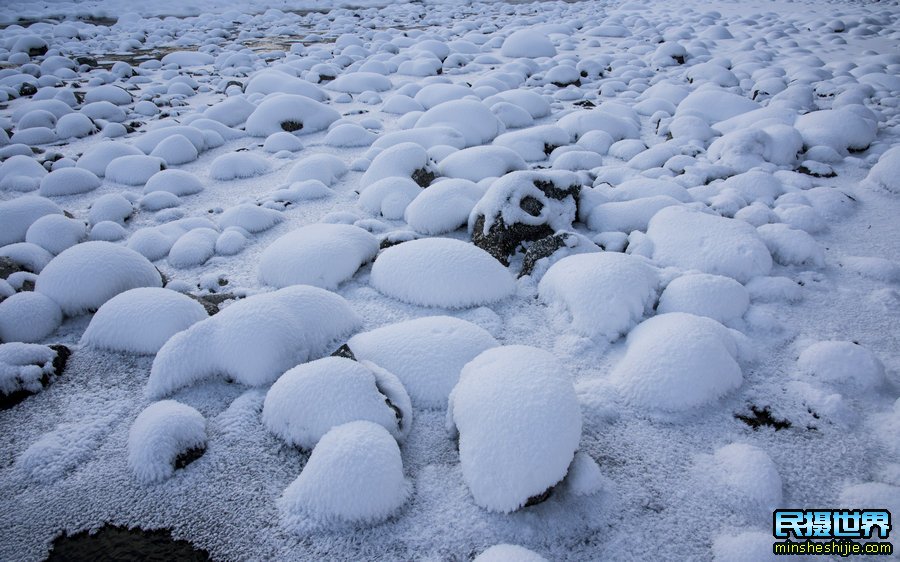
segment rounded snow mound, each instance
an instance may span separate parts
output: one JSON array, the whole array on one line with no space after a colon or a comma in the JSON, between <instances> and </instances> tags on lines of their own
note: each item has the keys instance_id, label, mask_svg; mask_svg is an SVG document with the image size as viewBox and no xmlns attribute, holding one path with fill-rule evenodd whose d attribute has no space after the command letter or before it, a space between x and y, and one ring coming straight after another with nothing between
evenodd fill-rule
<instances>
[{"instance_id":1,"label":"rounded snow mound","mask_svg":"<svg viewBox=\"0 0 900 562\"><path fill-rule=\"evenodd\" d=\"M421 191L406 208L404 217L409 226L418 232L431 235L443 234L457 229L467 224L470 213L486 191L472 181L461 179L446 179L438 182Z\"/></svg>"},{"instance_id":2,"label":"rounded snow mound","mask_svg":"<svg viewBox=\"0 0 900 562\"><path fill-rule=\"evenodd\" d=\"M464 308L492 303L511 295L515 290L515 283L509 272L488 253L470 244L455 239L429 238L406 242L389 248L379 255L372 267L371 276L371 285L386 295L408 303L423 306L454 308Z\"/></svg>"},{"instance_id":3,"label":"rounded snow mound","mask_svg":"<svg viewBox=\"0 0 900 562\"><path fill-rule=\"evenodd\" d=\"M653 245L652 258L661 265L679 267L685 269L695 269L703 272L731 277L742 283L754 277L767 275L772 267L772 257L767 247L753 227L744 221L722 217L679 206L671 206L661 210L650 220L647 235Z\"/></svg>"},{"instance_id":4,"label":"rounded snow mound","mask_svg":"<svg viewBox=\"0 0 900 562\"><path fill-rule=\"evenodd\" d=\"M57 204L46 198L37 196L27 195L10 200L0 202L0 222L3 226L0 230L0 247L13 243L25 241L28 229L35 222L43 216L52 214L63 215L63 211Z\"/></svg>"},{"instance_id":5,"label":"rounded snow mound","mask_svg":"<svg viewBox=\"0 0 900 562\"><path fill-rule=\"evenodd\" d=\"M375 236L359 227L343 224L315 224L302 227L279 238L264 250L260 259L259 276L261 282L279 288L291 285L311 285L331 290L354 275L361 265L371 260L378 253L379 243Z\"/></svg>"},{"instance_id":6,"label":"rounded snow mound","mask_svg":"<svg viewBox=\"0 0 900 562\"><path fill-rule=\"evenodd\" d=\"M564 478L573 459L580 440L582 424L580 409L570 374L560 367L559 361L550 353L536 348L516 345L493 348L480 354L462 369L459 382L450 395L447 417L448 425L457 429L459 434L459 452L463 476L477 504L490 510L507 513L516 510L544 494Z\"/></svg>"},{"instance_id":7,"label":"rounded snow mound","mask_svg":"<svg viewBox=\"0 0 900 562\"><path fill-rule=\"evenodd\" d=\"M739 320L748 309L750 304L749 290L733 279L717 275L705 274L691 274L676 278L666 288L661 295L657 309L657 313L682 312L711 318L724 324Z\"/></svg>"},{"instance_id":8,"label":"rounded snow mound","mask_svg":"<svg viewBox=\"0 0 900 562\"><path fill-rule=\"evenodd\" d=\"M276 94L268 97L259 105L247 119L245 128L249 135L257 137L266 137L279 131L296 132L305 134L327 129L329 125L340 118L340 114L330 107L303 95L289 94Z\"/></svg>"},{"instance_id":9,"label":"rounded snow mound","mask_svg":"<svg viewBox=\"0 0 900 562\"><path fill-rule=\"evenodd\" d=\"M532 29L521 29L510 34L503 42L501 49L502 56L517 58L530 58L551 57L556 56L557 52L553 44L547 36Z\"/></svg>"},{"instance_id":10,"label":"rounded snow mound","mask_svg":"<svg viewBox=\"0 0 900 562\"><path fill-rule=\"evenodd\" d=\"M93 317L81 340L82 344L110 350L142 354L155 354L171 336L208 317L206 310L198 301L178 292L163 288L148 287L133 289L119 294L103 304Z\"/></svg>"},{"instance_id":11,"label":"rounded snow mound","mask_svg":"<svg viewBox=\"0 0 900 562\"><path fill-rule=\"evenodd\" d=\"M600 252L572 255L564 258L550 267L539 283L538 290L541 299L550 304L553 311L562 311L570 317L572 330L585 337L600 338L613 341L629 331L651 308L655 300L658 283L657 270L638 257L614 252Z\"/></svg>"},{"instance_id":12,"label":"rounded snow mound","mask_svg":"<svg viewBox=\"0 0 900 562\"><path fill-rule=\"evenodd\" d=\"M63 168L52 171L41 179L40 188L39 192L41 196L61 196L79 194L89 192L99 187L101 182L97 176L87 169L75 167Z\"/></svg>"},{"instance_id":13,"label":"rounded snow mound","mask_svg":"<svg viewBox=\"0 0 900 562\"><path fill-rule=\"evenodd\" d=\"M252 177L264 174L270 171L271 166L268 160L258 154L247 152L235 152L223 154L217 157L210 165L210 177L214 179L227 181L242 178Z\"/></svg>"},{"instance_id":14,"label":"rounded snow mound","mask_svg":"<svg viewBox=\"0 0 900 562\"><path fill-rule=\"evenodd\" d=\"M457 130L462 134L468 147L490 143L495 137L504 132L505 126L491 111L486 105L479 101L467 99L461 99L444 102L429 109L416 120L415 128L443 126Z\"/></svg>"},{"instance_id":15,"label":"rounded snow mound","mask_svg":"<svg viewBox=\"0 0 900 562\"><path fill-rule=\"evenodd\" d=\"M87 236L87 225L82 221L71 219L63 215L49 214L38 219L27 229L25 241L40 246L52 254L58 254L84 240Z\"/></svg>"},{"instance_id":16,"label":"rounded snow mound","mask_svg":"<svg viewBox=\"0 0 900 562\"><path fill-rule=\"evenodd\" d=\"M547 559L532 551L521 546L509 544L498 544L487 549L475 558L473 562L547 562Z\"/></svg>"},{"instance_id":17,"label":"rounded snow mound","mask_svg":"<svg viewBox=\"0 0 900 562\"><path fill-rule=\"evenodd\" d=\"M278 502L286 528L299 530L345 524L376 524L386 519L399 510L409 497L412 485L404 478L402 461L398 445L388 431L378 424L366 421L355 421L332 429L320 440L298 478L287 487Z\"/></svg>"},{"instance_id":18,"label":"rounded snow mound","mask_svg":"<svg viewBox=\"0 0 900 562\"><path fill-rule=\"evenodd\" d=\"M183 170L167 169L156 173L149 178L144 188L143 192L147 194L155 192L168 192L180 197L198 193L204 189L203 185L199 179L194 175Z\"/></svg>"},{"instance_id":19,"label":"rounded snow mound","mask_svg":"<svg viewBox=\"0 0 900 562\"><path fill-rule=\"evenodd\" d=\"M74 246L57 255L41 272L37 279L35 290L49 297L58 303L65 314L72 316L97 309L107 301L122 292L139 287L162 287L162 280L159 272L145 257L131 249L108 242L98 241L89 241Z\"/></svg>"},{"instance_id":20,"label":"rounded snow mound","mask_svg":"<svg viewBox=\"0 0 900 562\"><path fill-rule=\"evenodd\" d=\"M182 455L205 449L207 440L206 431L206 421L202 414L193 407L171 400L164 400L153 403L143 410L134 421L129 432L127 447L128 465L137 480L145 484L149 484L166 480L174 474L176 462Z\"/></svg>"},{"instance_id":21,"label":"rounded snow mound","mask_svg":"<svg viewBox=\"0 0 900 562\"><path fill-rule=\"evenodd\" d=\"M41 293L30 291L23 291L12 295L0 302L0 340L7 342L25 342L32 343L40 341L51 334L61 325L63 317L59 305L53 300Z\"/></svg>"},{"instance_id":22,"label":"rounded snow mound","mask_svg":"<svg viewBox=\"0 0 900 562\"><path fill-rule=\"evenodd\" d=\"M145 391L148 396L160 397L206 378L221 376L249 386L260 386L273 382L289 368L326 354L333 341L359 328L361 320L342 297L319 288L308 286L293 286L273 292L257 295L234 303L215 315L199 322L169 339L156 355Z\"/></svg>"},{"instance_id":23,"label":"rounded snow mound","mask_svg":"<svg viewBox=\"0 0 900 562\"><path fill-rule=\"evenodd\" d=\"M397 376L409 393L413 403L418 407L431 408L445 408L450 393L457 382L463 366L483 351L498 345L497 341L483 328L461 319L445 316L433 316L392 324L353 336L346 344L357 359L370 361L386 369Z\"/></svg>"},{"instance_id":24,"label":"rounded snow mound","mask_svg":"<svg viewBox=\"0 0 900 562\"><path fill-rule=\"evenodd\" d=\"M810 346L803 351L797 361L797 366L800 372L808 375L843 392L865 392L881 386L885 381L885 371L884 366L877 356L868 349L855 343L846 341L821 341Z\"/></svg>"},{"instance_id":25,"label":"rounded snow mound","mask_svg":"<svg viewBox=\"0 0 900 562\"><path fill-rule=\"evenodd\" d=\"M703 478L707 482L714 482L720 495L732 506L762 513L770 513L782 504L782 481L775 464L766 452L755 446L739 443L732 443L716 450L711 460L710 466L705 467L710 478Z\"/></svg>"},{"instance_id":26,"label":"rounded snow mound","mask_svg":"<svg viewBox=\"0 0 900 562\"><path fill-rule=\"evenodd\" d=\"M708 404L740 386L742 382L742 371L736 359L739 350L732 332L712 319L685 313L676 312L656 316L640 324L628 335L625 355L610 374L611 381L629 401L639 407L672 412L683 411Z\"/></svg>"},{"instance_id":27,"label":"rounded snow mound","mask_svg":"<svg viewBox=\"0 0 900 562\"><path fill-rule=\"evenodd\" d=\"M58 351L48 346L26 343L13 342L0 344L0 393L7 394L22 390L30 392L37 392L43 389L42 379L55 373L54 361L57 357Z\"/></svg>"},{"instance_id":28,"label":"rounded snow mound","mask_svg":"<svg viewBox=\"0 0 900 562\"><path fill-rule=\"evenodd\" d=\"M900 194L900 145L888 150L880 156L878 161L871 169L865 181L897 194Z\"/></svg>"},{"instance_id":29,"label":"rounded snow mound","mask_svg":"<svg viewBox=\"0 0 900 562\"><path fill-rule=\"evenodd\" d=\"M400 381L392 374L368 362L359 362L343 357L328 357L297 366L283 374L272 386L266 396L261 419L268 430L291 445L310 450L333 427L352 421L365 420L379 424L389 431L394 438L402 443L409 431L412 419L410 400Z\"/></svg>"}]
</instances>

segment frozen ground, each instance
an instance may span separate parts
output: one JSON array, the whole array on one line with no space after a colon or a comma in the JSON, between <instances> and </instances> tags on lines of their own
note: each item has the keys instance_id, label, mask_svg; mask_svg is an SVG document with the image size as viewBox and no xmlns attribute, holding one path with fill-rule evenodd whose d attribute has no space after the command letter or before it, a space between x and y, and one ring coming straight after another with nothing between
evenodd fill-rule
<instances>
[{"instance_id":1,"label":"frozen ground","mask_svg":"<svg viewBox=\"0 0 900 562\"><path fill-rule=\"evenodd\" d=\"M5 2L0 21L0 256L6 257L0 291L0 392L38 392L0 414L0 560L42 560L56 536L112 525L168 530L222 560L351 560L526 560L525 548L549 560L763 560L771 558L773 508L882 507L900 512L900 147L900 8L896 2L684 2L412 3L350 8L267 0L236 10L231 2L154 0L149 2ZM73 350L64 371L55 373L53 343Z\"/></svg>"}]
</instances>

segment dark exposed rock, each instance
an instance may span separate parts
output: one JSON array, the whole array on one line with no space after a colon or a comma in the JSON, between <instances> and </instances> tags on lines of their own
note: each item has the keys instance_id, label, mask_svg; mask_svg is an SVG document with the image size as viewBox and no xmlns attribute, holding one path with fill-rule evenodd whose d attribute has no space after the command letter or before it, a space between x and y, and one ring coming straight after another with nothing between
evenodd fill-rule
<instances>
[{"instance_id":1,"label":"dark exposed rock","mask_svg":"<svg viewBox=\"0 0 900 562\"><path fill-rule=\"evenodd\" d=\"M332 357L341 357L349 359L356 361L357 359L355 355L348 345L349 344L344 344L331 354Z\"/></svg>"},{"instance_id":2,"label":"dark exposed rock","mask_svg":"<svg viewBox=\"0 0 900 562\"><path fill-rule=\"evenodd\" d=\"M564 88L570 85L575 85L573 86L580 87L581 85L581 81L582 80L578 79L577 80L566 82L552 82L553 85L559 88Z\"/></svg>"},{"instance_id":3,"label":"dark exposed rock","mask_svg":"<svg viewBox=\"0 0 900 562\"><path fill-rule=\"evenodd\" d=\"M80 65L85 65L93 67L97 67L98 63L96 59L92 57L86 56L79 56L74 60Z\"/></svg>"},{"instance_id":4,"label":"dark exposed rock","mask_svg":"<svg viewBox=\"0 0 900 562\"><path fill-rule=\"evenodd\" d=\"M567 246L566 241L570 235L566 233L557 233L539 240L530 245L525 254L521 271L519 277L531 275L535 266L539 260L550 256L558 250Z\"/></svg>"},{"instance_id":5,"label":"dark exposed rock","mask_svg":"<svg viewBox=\"0 0 900 562\"><path fill-rule=\"evenodd\" d=\"M596 107L596 106L592 101L588 100L582 100L578 101L573 103L575 104L572 105L580 106L587 109Z\"/></svg>"},{"instance_id":6,"label":"dark exposed rock","mask_svg":"<svg viewBox=\"0 0 900 562\"><path fill-rule=\"evenodd\" d=\"M401 230L399 231L394 231L389 233L382 238L379 245L382 250L399 244L419 238L419 235L413 231L405 230Z\"/></svg>"},{"instance_id":7,"label":"dark exposed rock","mask_svg":"<svg viewBox=\"0 0 900 562\"><path fill-rule=\"evenodd\" d=\"M537 240L544 238L553 234L553 229L547 225L529 225L518 223L507 226L500 216L491 226L486 234L484 232L485 216L480 216L475 220L472 240L475 245L486 251L507 267L509 263L509 257L514 254L516 250L522 242Z\"/></svg>"},{"instance_id":8,"label":"dark exposed rock","mask_svg":"<svg viewBox=\"0 0 900 562\"><path fill-rule=\"evenodd\" d=\"M180 453L179 454L174 461L175 469L182 469L201 457L202 457L206 450L206 446L202 446L189 449Z\"/></svg>"},{"instance_id":9,"label":"dark exposed rock","mask_svg":"<svg viewBox=\"0 0 900 562\"><path fill-rule=\"evenodd\" d=\"M56 351L56 355L52 361L53 369L53 374L43 374L41 378L41 383L42 389L46 388L62 375L71 352L68 347L61 345L51 345L50 348ZM0 411L9 409L17 405L37 392L25 389L20 389L9 393L0 392ZM45 365L36 365L42 369Z\"/></svg>"},{"instance_id":10,"label":"dark exposed rock","mask_svg":"<svg viewBox=\"0 0 900 562\"><path fill-rule=\"evenodd\" d=\"M21 265L9 258L4 256L0 256L0 278L6 279L12 274L21 271L26 271Z\"/></svg>"},{"instance_id":11,"label":"dark exposed rock","mask_svg":"<svg viewBox=\"0 0 900 562\"><path fill-rule=\"evenodd\" d=\"M303 129L303 123L291 120L288 120L281 123L281 127L284 131L291 132L297 131Z\"/></svg>"},{"instance_id":12,"label":"dark exposed rock","mask_svg":"<svg viewBox=\"0 0 900 562\"><path fill-rule=\"evenodd\" d=\"M19 292L33 292L35 289L35 281L32 279L27 279L22 282L21 289L20 287Z\"/></svg>"},{"instance_id":13,"label":"dark exposed rock","mask_svg":"<svg viewBox=\"0 0 900 562\"><path fill-rule=\"evenodd\" d=\"M426 168L421 168L416 170L412 174L411 179L417 183L420 186L424 188L428 187L436 177L436 174L432 171Z\"/></svg>"},{"instance_id":14,"label":"dark exposed rock","mask_svg":"<svg viewBox=\"0 0 900 562\"><path fill-rule=\"evenodd\" d=\"M42 45L38 47L33 47L29 49L28 53L30 57L36 57L45 55L47 53L48 49L47 45Z\"/></svg>"},{"instance_id":15,"label":"dark exposed rock","mask_svg":"<svg viewBox=\"0 0 900 562\"><path fill-rule=\"evenodd\" d=\"M750 414L742 413L735 413L734 417L756 430L763 426L773 427L776 431L792 427L791 421L784 419L778 419L773 416L769 406L761 407L751 404L749 408L751 413Z\"/></svg>"},{"instance_id":16,"label":"dark exposed rock","mask_svg":"<svg viewBox=\"0 0 900 562\"><path fill-rule=\"evenodd\" d=\"M22 83L19 89L19 96L24 97L32 96L37 92L37 88L33 84L27 83Z\"/></svg>"},{"instance_id":17,"label":"dark exposed rock","mask_svg":"<svg viewBox=\"0 0 900 562\"><path fill-rule=\"evenodd\" d=\"M53 361L54 376L58 378L62 375L67 364L68 360L71 355L71 351L67 346L60 344L55 344L48 346L56 352L56 356ZM50 382L48 378L47 385Z\"/></svg>"},{"instance_id":18,"label":"dark exposed rock","mask_svg":"<svg viewBox=\"0 0 900 562\"><path fill-rule=\"evenodd\" d=\"M95 534L86 531L69 536L63 533L54 540L47 562L71 562L91 560L97 562L134 562L150 560L175 560L187 562L206 562L212 559L207 551L198 549L186 541L173 539L169 530L155 530L133 529L107 525L102 527Z\"/></svg>"},{"instance_id":19,"label":"dark exposed rock","mask_svg":"<svg viewBox=\"0 0 900 562\"><path fill-rule=\"evenodd\" d=\"M523 507L530 507L542 503L548 499L552 494L555 486L549 488L543 492L537 495L530 497L526 502Z\"/></svg>"}]
</instances>

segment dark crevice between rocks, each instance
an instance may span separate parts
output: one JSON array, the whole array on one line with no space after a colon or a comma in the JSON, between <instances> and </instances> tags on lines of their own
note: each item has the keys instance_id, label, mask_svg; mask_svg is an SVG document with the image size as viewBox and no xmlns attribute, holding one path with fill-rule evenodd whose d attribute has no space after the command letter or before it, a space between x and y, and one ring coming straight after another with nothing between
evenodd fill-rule
<instances>
[{"instance_id":1,"label":"dark crevice between rocks","mask_svg":"<svg viewBox=\"0 0 900 562\"><path fill-rule=\"evenodd\" d=\"M555 149L558 148L558 145L554 145L549 143L544 143L543 151L546 156L550 156Z\"/></svg>"},{"instance_id":2,"label":"dark crevice between rocks","mask_svg":"<svg viewBox=\"0 0 900 562\"><path fill-rule=\"evenodd\" d=\"M173 539L169 529L147 530L136 528L131 529L106 524L93 534L85 531L69 536L64 532L55 539L46 562L115 562L172 561L196 562L212 560L208 552L197 548L187 541Z\"/></svg>"},{"instance_id":3,"label":"dark crevice between rocks","mask_svg":"<svg viewBox=\"0 0 900 562\"><path fill-rule=\"evenodd\" d=\"M580 101L574 102L574 104L572 105L580 106L587 109L596 107L596 104L589 100L581 100Z\"/></svg>"},{"instance_id":4,"label":"dark crevice between rocks","mask_svg":"<svg viewBox=\"0 0 900 562\"><path fill-rule=\"evenodd\" d=\"M492 224L487 233L484 233L485 216L478 216L474 224L472 239L474 244L489 253L505 266L509 266L509 257L514 254L520 244L524 241L538 240L553 234L552 228L547 225L529 225L518 223L507 225L499 218Z\"/></svg>"},{"instance_id":5,"label":"dark crevice between rocks","mask_svg":"<svg viewBox=\"0 0 900 562\"><path fill-rule=\"evenodd\" d=\"M291 120L283 121L280 125L283 130L288 132L292 132L304 129L303 128L303 123Z\"/></svg>"},{"instance_id":6,"label":"dark crevice between rocks","mask_svg":"<svg viewBox=\"0 0 900 562\"><path fill-rule=\"evenodd\" d=\"M763 426L772 427L777 431L784 429L790 428L792 425L790 421L786 419L778 419L773 416L769 406L766 406L761 408L752 404L749 406L750 414L742 413L735 413L734 417L756 430Z\"/></svg>"},{"instance_id":7,"label":"dark crevice between rocks","mask_svg":"<svg viewBox=\"0 0 900 562\"><path fill-rule=\"evenodd\" d=\"M237 296L231 293L209 293L211 294L199 295L188 294L186 295L198 301L205 309L210 316L217 314L220 310L220 305L225 301L233 299L238 300Z\"/></svg>"},{"instance_id":8,"label":"dark crevice between rocks","mask_svg":"<svg viewBox=\"0 0 900 562\"><path fill-rule=\"evenodd\" d=\"M421 168L416 170L412 174L411 179L421 187L426 189L432 183L437 176L432 171L425 168Z\"/></svg>"},{"instance_id":9,"label":"dark crevice between rocks","mask_svg":"<svg viewBox=\"0 0 900 562\"><path fill-rule=\"evenodd\" d=\"M60 344L47 346L57 353L52 362L53 368L53 374L42 374L41 381L42 390L46 388L62 375L71 353L68 347ZM0 411L10 409L38 392L36 392L25 389L20 389L7 394L0 392ZM40 368L44 365L36 365Z\"/></svg>"},{"instance_id":10,"label":"dark crevice between rocks","mask_svg":"<svg viewBox=\"0 0 900 562\"><path fill-rule=\"evenodd\" d=\"M581 80L573 80L575 81L563 82L552 82L553 85L559 88L564 88L573 85L577 87L579 87L582 85Z\"/></svg>"},{"instance_id":11,"label":"dark crevice between rocks","mask_svg":"<svg viewBox=\"0 0 900 562\"><path fill-rule=\"evenodd\" d=\"M581 189L581 185L571 185L565 188L559 188L549 181L535 180L534 185L548 197L557 200L561 200L571 196L577 201Z\"/></svg>"},{"instance_id":12,"label":"dark crevice between rocks","mask_svg":"<svg viewBox=\"0 0 900 562\"><path fill-rule=\"evenodd\" d=\"M818 178L832 178L838 176L829 166L828 172L824 173L817 172L812 170L805 165L801 165L797 171L802 174Z\"/></svg>"},{"instance_id":13,"label":"dark crevice between rocks","mask_svg":"<svg viewBox=\"0 0 900 562\"><path fill-rule=\"evenodd\" d=\"M175 458L174 463L175 469L183 469L201 457L207 451L205 446L195 447L182 452Z\"/></svg>"},{"instance_id":14,"label":"dark crevice between rocks","mask_svg":"<svg viewBox=\"0 0 900 562\"><path fill-rule=\"evenodd\" d=\"M528 498L523 506L525 508L533 506L540 504L544 502L550 498L556 486L551 486L543 492L534 496Z\"/></svg>"},{"instance_id":15,"label":"dark crevice between rocks","mask_svg":"<svg viewBox=\"0 0 900 562\"><path fill-rule=\"evenodd\" d=\"M340 357L349 359L357 362L356 356L350 348L348 344L343 344L335 351L330 355L333 357Z\"/></svg>"},{"instance_id":16,"label":"dark crevice between rocks","mask_svg":"<svg viewBox=\"0 0 900 562\"><path fill-rule=\"evenodd\" d=\"M543 203L537 199L531 196L527 196L521 200L520 204L520 208L530 215L534 217L539 217L543 208Z\"/></svg>"}]
</instances>

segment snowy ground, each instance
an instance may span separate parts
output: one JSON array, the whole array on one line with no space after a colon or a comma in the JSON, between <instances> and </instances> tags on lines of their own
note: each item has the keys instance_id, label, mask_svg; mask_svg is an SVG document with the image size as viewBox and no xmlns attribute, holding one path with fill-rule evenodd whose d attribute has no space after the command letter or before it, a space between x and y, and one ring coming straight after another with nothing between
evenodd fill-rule
<instances>
[{"instance_id":1,"label":"snowy ground","mask_svg":"<svg viewBox=\"0 0 900 562\"><path fill-rule=\"evenodd\" d=\"M0 282L0 391L40 390L60 342L74 351L59 379L0 415L0 560L42 560L56 535L113 525L167 529L221 560L471 560L495 544L518 544L550 560L763 560L771 558L773 508L886 508L900 514L900 147L900 8L896 2L683 2L411 3L349 8L266 0L236 10L230 2L6 2L0 18L0 216L0 253L23 269ZM206 451L185 468L173 469L176 455ZM492 559L521 559L524 553L500 549ZM552 487L545 502L521 507Z\"/></svg>"}]
</instances>

